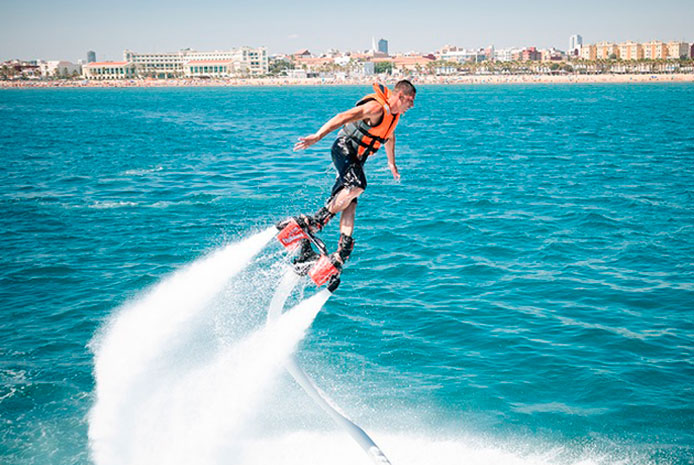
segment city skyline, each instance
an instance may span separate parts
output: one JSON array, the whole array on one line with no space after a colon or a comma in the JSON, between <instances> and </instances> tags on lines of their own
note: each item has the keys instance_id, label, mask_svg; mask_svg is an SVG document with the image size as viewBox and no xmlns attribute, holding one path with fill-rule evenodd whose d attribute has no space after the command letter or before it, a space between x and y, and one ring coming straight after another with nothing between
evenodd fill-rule
<instances>
[{"instance_id":1,"label":"city skyline","mask_svg":"<svg viewBox=\"0 0 694 465\"><path fill-rule=\"evenodd\" d=\"M581 34L585 43L607 41L694 40L694 7L689 0L663 0L655 10L652 2L638 1L629 4L628 14L618 2L588 0L571 9L558 8L556 4L545 0L519 5L506 1L496 2L494 8L473 5L465 6L438 0L423 7L407 1L396 2L388 0L383 4L386 18L364 15L359 3L352 8L318 8L318 2L311 1L289 7L274 0L259 5L243 4L231 5L205 0L194 7L187 3L155 1L143 6L130 0L100 5L77 0L66 6L42 0L22 3L12 0L0 7L6 22L0 33L0 59L85 59L88 50L96 51L98 60L121 60L124 50L160 52L190 48L200 50L224 50L246 45L267 48L270 53L292 53L302 48L317 53L333 48L344 50L365 50L370 48L372 37L388 39L390 54L412 51L431 52L446 44L472 48L494 45L498 48L532 46L567 50L570 35Z\"/></svg>"}]
</instances>

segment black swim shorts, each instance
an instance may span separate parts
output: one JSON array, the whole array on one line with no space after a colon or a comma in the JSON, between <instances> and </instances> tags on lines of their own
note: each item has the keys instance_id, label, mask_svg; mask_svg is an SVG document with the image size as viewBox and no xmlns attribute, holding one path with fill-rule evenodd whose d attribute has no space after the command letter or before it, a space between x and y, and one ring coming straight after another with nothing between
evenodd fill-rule
<instances>
[{"instance_id":1,"label":"black swim shorts","mask_svg":"<svg viewBox=\"0 0 694 465\"><path fill-rule=\"evenodd\" d=\"M366 189L367 183L363 169L363 164L365 160L360 160L350 144L347 143L347 139L339 136L335 141L332 147L331 154L333 162L338 173L336 181L332 189L331 198L344 188L356 187Z\"/></svg>"}]
</instances>

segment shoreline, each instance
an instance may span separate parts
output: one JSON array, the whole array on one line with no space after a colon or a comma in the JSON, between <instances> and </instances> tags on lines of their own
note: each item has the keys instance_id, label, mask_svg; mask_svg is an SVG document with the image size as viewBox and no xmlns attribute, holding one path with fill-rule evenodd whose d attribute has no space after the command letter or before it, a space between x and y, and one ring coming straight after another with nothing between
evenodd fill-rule
<instances>
[{"instance_id":1,"label":"shoreline","mask_svg":"<svg viewBox=\"0 0 694 465\"><path fill-rule=\"evenodd\" d=\"M377 80L393 85L399 78L378 79L376 75L362 78L301 78L297 79L281 78L263 78L195 79L150 79L95 81L79 80L33 81L0 81L0 89L33 88L121 88L132 87L136 88L187 87L273 87L296 86L335 86L368 85ZM610 74L588 75L482 75L460 76L423 76L410 78L416 85L488 85L511 84L582 84L605 83L665 83L669 82L694 83L694 74L684 74Z\"/></svg>"}]
</instances>

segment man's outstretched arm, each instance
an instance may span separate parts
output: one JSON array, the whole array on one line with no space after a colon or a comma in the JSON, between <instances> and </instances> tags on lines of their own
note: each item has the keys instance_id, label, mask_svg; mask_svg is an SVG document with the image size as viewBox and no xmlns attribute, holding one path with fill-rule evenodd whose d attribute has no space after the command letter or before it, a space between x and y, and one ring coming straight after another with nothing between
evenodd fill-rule
<instances>
[{"instance_id":1,"label":"man's outstretched arm","mask_svg":"<svg viewBox=\"0 0 694 465\"><path fill-rule=\"evenodd\" d=\"M329 120L314 134L304 137L300 137L298 142L294 145L294 151L302 150L314 144L336 129L346 124L364 119L371 118L379 115L383 111L381 106L378 102L372 101L338 114Z\"/></svg>"},{"instance_id":2,"label":"man's outstretched arm","mask_svg":"<svg viewBox=\"0 0 694 465\"><path fill-rule=\"evenodd\" d=\"M393 176L396 181L400 181L400 175L395 162L395 145L396 139L395 134L392 134L390 138L384 143L389 167Z\"/></svg>"}]
</instances>

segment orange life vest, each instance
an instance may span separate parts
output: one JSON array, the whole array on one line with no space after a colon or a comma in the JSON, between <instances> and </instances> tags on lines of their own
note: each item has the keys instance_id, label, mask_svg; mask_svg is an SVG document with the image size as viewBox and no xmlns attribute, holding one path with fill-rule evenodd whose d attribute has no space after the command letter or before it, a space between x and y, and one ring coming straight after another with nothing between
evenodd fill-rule
<instances>
[{"instance_id":1,"label":"orange life vest","mask_svg":"<svg viewBox=\"0 0 694 465\"><path fill-rule=\"evenodd\" d=\"M387 87L381 84L375 83L373 86L375 93L367 95L357 102L357 107L371 101L376 101L383 107L383 115L380 123L374 126L369 125L366 120L362 120L352 123L348 123L343 127L340 135L346 136L353 146L357 151L357 155L360 159L364 159L378 150L380 146L388 140L392 135L399 121L399 114L392 114L388 102L391 92Z\"/></svg>"}]
</instances>

